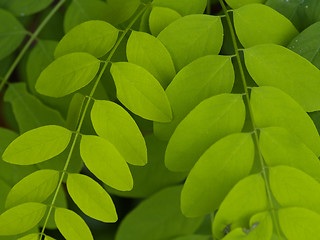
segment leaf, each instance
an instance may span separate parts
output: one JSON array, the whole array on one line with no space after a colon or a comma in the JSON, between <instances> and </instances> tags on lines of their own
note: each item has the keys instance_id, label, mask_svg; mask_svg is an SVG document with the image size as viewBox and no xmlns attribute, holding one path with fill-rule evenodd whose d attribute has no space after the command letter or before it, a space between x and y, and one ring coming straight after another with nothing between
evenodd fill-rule
<instances>
[{"instance_id":1,"label":"leaf","mask_svg":"<svg viewBox=\"0 0 320 240\"><path fill-rule=\"evenodd\" d=\"M170 239L177 236L191 234L195 231L202 222L202 218L189 219L183 216L180 210L180 198L181 186L175 186L173 187L167 188L157 193L143 201L123 219L119 227L115 240L143 240L141 239L155 240Z\"/></svg>"},{"instance_id":2,"label":"leaf","mask_svg":"<svg viewBox=\"0 0 320 240\"><path fill-rule=\"evenodd\" d=\"M249 4L237 9L233 11L234 19L234 24L237 35L242 45L246 48L261 44L272 43L282 45L287 45L291 39L299 33L294 26L289 20L279 13L271 8L265 5L261 4Z\"/></svg>"},{"instance_id":3,"label":"leaf","mask_svg":"<svg viewBox=\"0 0 320 240\"><path fill-rule=\"evenodd\" d=\"M0 49L0 60L3 59L8 56L16 50L22 42L27 33L27 32L23 27L19 21L9 12L5 10L1 9L0 10L0 22L5 23L0 25L0 46L2 46Z\"/></svg>"},{"instance_id":4,"label":"leaf","mask_svg":"<svg viewBox=\"0 0 320 240\"><path fill-rule=\"evenodd\" d=\"M257 88L253 88L251 94L251 102L255 123L258 128L270 127L272 126L283 127L295 135L318 156L320 155L320 139L316 127L310 118L304 111L301 106L288 95L280 90L272 87L261 87Z\"/></svg>"},{"instance_id":5,"label":"leaf","mask_svg":"<svg viewBox=\"0 0 320 240\"><path fill-rule=\"evenodd\" d=\"M292 51L295 52L305 58L309 61L319 69L320 69L320 47L319 49L320 43L320 22L318 22L313 24L302 32L297 36L289 43L287 47Z\"/></svg>"},{"instance_id":6,"label":"leaf","mask_svg":"<svg viewBox=\"0 0 320 240\"><path fill-rule=\"evenodd\" d=\"M10 144L5 151L2 156L3 160L9 163L21 165L28 165L37 163L45 161L51 158L56 156L65 150L69 143L71 138L72 133L68 130L62 127L53 125L48 125L31 130L23 134L17 138L12 142Z\"/></svg>"},{"instance_id":7,"label":"leaf","mask_svg":"<svg viewBox=\"0 0 320 240\"><path fill-rule=\"evenodd\" d=\"M182 69L174 78L166 90L166 93L170 102L174 118L170 123L154 123L154 134L160 139L168 141L177 126L193 108L206 98L222 93L231 92L234 82L235 77L231 57L216 55L207 55L209 56L202 57L194 61Z\"/></svg>"},{"instance_id":8,"label":"leaf","mask_svg":"<svg viewBox=\"0 0 320 240\"><path fill-rule=\"evenodd\" d=\"M170 104L164 91L159 82L148 71L141 67L132 63L122 62L112 64L110 71L116 85L117 91L117 96L121 103L131 111L136 114L146 119L161 122L171 122L172 116Z\"/></svg>"},{"instance_id":9,"label":"leaf","mask_svg":"<svg viewBox=\"0 0 320 240\"><path fill-rule=\"evenodd\" d=\"M103 222L116 222L118 218L115 207L111 198L107 192L95 181L89 177L79 174L68 174L67 186L68 192L73 200L82 211L87 215L93 218Z\"/></svg>"},{"instance_id":10,"label":"leaf","mask_svg":"<svg viewBox=\"0 0 320 240\"><path fill-rule=\"evenodd\" d=\"M212 228L214 237L218 238L222 238L224 235L224 230L228 227L229 223L233 229L240 227L247 226L247 224L252 215L259 212L266 210L268 206L266 191L265 186L265 182L260 174L255 174L247 177L238 182L231 190L221 204L217 213L216 213Z\"/></svg>"},{"instance_id":11,"label":"leaf","mask_svg":"<svg viewBox=\"0 0 320 240\"><path fill-rule=\"evenodd\" d=\"M113 144L103 138L96 136L83 135L81 139L80 148L80 153L83 160L87 167L92 173L106 184L116 189L123 191L127 191L131 190L133 186L133 182L131 174L129 169L125 161Z\"/></svg>"},{"instance_id":12,"label":"leaf","mask_svg":"<svg viewBox=\"0 0 320 240\"><path fill-rule=\"evenodd\" d=\"M7 1L6 8L11 12L17 16L21 16L30 15L38 12L48 7L53 1L54 0L9 0L11 1Z\"/></svg>"},{"instance_id":13,"label":"leaf","mask_svg":"<svg viewBox=\"0 0 320 240\"><path fill-rule=\"evenodd\" d=\"M178 19L182 17L178 12L170 8L162 7L153 7L149 16L149 25L152 35L156 36L166 27L171 23Z\"/></svg>"},{"instance_id":14,"label":"leaf","mask_svg":"<svg viewBox=\"0 0 320 240\"><path fill-rule=\"evenodd\" d=\"M191 15L183 17L173 22L158 35L158 38L168 50L172 57L177 72L181 70L185 66L194 60L200 57L212 54L219 54L223 40L223 28L220 17L216 16L202 15L198 15Z\"/></svg>"},{"instance_id":15,"label":"leaf","mask_svg":"<svg viewBox=\"0 0 320 240\"><path fill-rule=\"evenodd\" d=\"M20 238L17 240L39 240L39 233L33 233L31 234L27 234L29 235ZM45 240L47 240L46 238Z\"/></svg>"},{"instance_id":16,"label":"leaf","mask_svg":"<svg viewBox=\"0 0 320 240\"><path fill-rule=\"evenodd\" d=\"M236 183L250 173L254 159L254 144L250 133L238 133L236 134L228 135L215 143L204 153L196 163L190 172L184 185L181 195L181 209L183 214L188 217L195 217L202 216L214 212L218 207L229 191Z\"/></svg>"},{"instance_id":17,"label":"leaf","mask_svg":"<svg viewBox=\"0 0 320 240\"><path fill-rule=\"evenodd\" d=\"M268 166L285 165L297 168L317 179L320 180L320 165L318 157L296 136L292 134L287 130L283 128L278 127L260 128L260 136L259 141L260 147L264 160Z\"/></svg>"},{"instance_id":18,"label":"leaf","mask_svg":"<svg viewBox=\"0 0 320 240\"><path fill-rule=\"evenodd\" d=\"M319 204L320 198L320 183L318 182L310 176L300 170L291 167L283 166L279 166L270 168L269 175L270 188L271 188L273 195L279 204L283 207L302 207L307 208L320 214L320 208Z\"/></svg>"},{"instance_id":19,"label":"leaf","mask_svg":"<svg viewBox=\"0 0 320 240\"><path fill-rule=\"evenodd\" d=\"M320 70L317 68L304 58L293 52L281 46L270 44L260 45L244 50L245 62L248 71L256 83L260 86L271 86L276 87L289 94L293 98L308 112L315 111L320 109Z\"/></svg>"},{"instance_id":20,"label":"leaf","mask_svg":"<svg viewBox=\"0 0 320 240\"><path fill-rule=\"evenodd\" d=\"M106 22L98 20L91 20L78 25L68 32L60 41L56 49L54 54L55 58L57 58L70 53L77 52L86 52L98 58L103 56L111 50L117 41L118 35L119 30L114 27L110 24Z\"/></svg>"},{"instance_id":21,"label":"leaf","mask_svg":"<svg viewBox=\"0 0 320 240\"><path fill-rule=\"evenodd\" d=\"M196 0L198 1L190 0L174 0L176 1L168 0L154 0L152 3L153 6L156 6L170 8L176 11L182 15L185 16L185 15L194 14L202 14L204 11L207 3L206 0Z\"/></svg>"},{"instance_id":22,"label":"leaf","mask_svg":"<svg viewBox=\"0 0 320 240\"><path fill-rule=\"evenodd\" d=\"M56 208L55 211L55 221L58 228L58 229L65 238L69 240L93 240L93 238L89 228L83 219L78 215L72 211L68 209L62 208Z\"/></svg>"},{"instance_id":23,"label":"leaf","mask_svg":"<svg viewBox=\"0 0 320 240\"><path fill-rule=\"evenodd\" d=\"M230 7L234 9L239 8L245 5L255 3L263 3L266 1L264 0L226 0L226 2Z\"/></svg>"},{"instance_id":24,"label":"leaf","mask_svg":"<svg viewBox=\"0 0 320 240\"><path fill-rule=\"evenodd\" d=\"M60 175L58 171L52 170L46 169L48 170L39 170L31 174L24 178L15 185L13 187L9 193L7 197L6 204L7 209L18 205L23 203L30 202L42 202L46 200L53 192L56 188L59 180L59 175Z\"/></svg>"},{"instance_id":25,"label":"leaf","mask_svg":"<svg viewBox=\"0 0 320 240\"><path fill-rule=\"evenodd\" d=\"M13 112L15 116L17 122L19 126L20 133L23 133L37 127L40 127L46 125L59 125L64 126L65 122L59 112L53 109L48 107L42 103L39 99L27 92L25 83L11 83L5 93L4 101L9 102L12 106Z\"/></svg>"},{"instance_id":26,"label":"leaf","mask_svg":"<svg viewBox=\"0 0 320 240\"><path fill-rule=\"evenodd\" d=\"M30 203L25 203L12 208L8 210L0 215L0 235L8 236L9 235L15 235L26 232L36 226L44 216L47 206L43 204L39 203L29 202Z\"/></svg>"},{"instance_id":27,"label":"leaf","mask_svg":"<svg viewBox=\"0 0 320 240\"><path fill-rule=\"evenodd\" d=\"M222 94L207 99L203 101L186 116L177 127L170 140L166 149L165 162L167 168L172 171L186 171L190 170L203 153L215 142L221 138L231 133L240 132L243 126L245 118L245 106L241 95L233 94Z\"/></svg>"},{"instance_id":28,"label":"leaf","mask_svg":"<svg viewBox=\"0 0 320 240\"><path fill-rule=\"evenodd\" d=\"M76 93L72 96L72 100L70 102L67 115L66 124L67 128L72 130L76 130L77 126L78 123L81 116L81 112L83 105L85 101L85 96L80 93Z\"/></svg>"},{"instance_id":29,"label":"leaf","mask_svg":"<svg viewBox=\"0 0 320 240\"><path fill-rule=\"evenodd\" d=\"M85 86L91 82L97 73L99 69L100 65L100 61L88 53L78 52L76 53L71 53L63 56L59 58L50 64L47 68L43 70L38 79L35 87L38 92L44 95L55 97L62 97L71 93Z\"/></svg>"},{"instance_id":30,"label":"leaf","mask_svg":"<svg viewBox=\"0 0 320 240\"><path fill-rule=\"evenodd\" d=\"M290 208L280 209L278 212L280 225L281 229L286 237L291 240L298 240L302 239L315 240L318 238L318 234L320 230L320 224L319 226L320 219L320 215L307 209L300 208L296 208L292 207L294 208Z\"/></svg>"},{"instance_id":31,"label":"leaf","mask_svg":"<svg viewBox=\"0 0 320 240\"><path fill-rule=\"evenodd\" d=\"M145 165L147 162L147 151L145 142L143 137L137 125L128 112L118 105L110 101L96 100L92 108L91 113L91 118L93 126L95 130L98 135L104 138L114 145L126 161L131 164L141 166Z\"/></svg>"},{"instance_id":32,"label":"leaf","mask_svg":"<svg viewBox=\"0 0 320 240\"><path fill-rule=\"evenodd\" d=\"M161 42L161 41L149 34L141 32L133 31L131 34L127 43L126 51L127 57L129 62L136 64L144 68L150 72L160 83L165 89L169 84L176 74L173 62L169 53Z\"/></svg>"}]
</instances>

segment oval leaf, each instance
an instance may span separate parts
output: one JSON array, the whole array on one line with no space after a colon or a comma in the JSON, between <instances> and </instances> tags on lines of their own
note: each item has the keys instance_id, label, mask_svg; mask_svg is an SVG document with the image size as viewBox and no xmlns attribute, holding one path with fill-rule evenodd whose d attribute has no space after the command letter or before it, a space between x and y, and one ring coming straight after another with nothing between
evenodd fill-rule
<instances>
[{"instance_id":1,"label":"oval leaf","mask_svg":"<svg viewBox=\"0 0 320 240\"><path fill-rule=\"evenodd\" d=\"M182 190L181 197L181 209L184 215L188 217L195 217L202 216L214 212L218 207L228 192L238 181L246 176L250 173L254 159L254 144L250 133L236 133L221 139L211 146L200 158L190 172Z\"/></svg>"},{"instance_id":2,"label":"oval leaf","mask_svg":"<svg viewBox=\"0 0 320 240\"><path fill-rule=\"evenodd\" d=\"M174 0L176 1L168 0L154 0L152 3L153 6L158 6L163 7L170 8L178 12L183 16L193 14L201 14L204 12L207 2L206 0L196 0L198 1L190 0Z\"/></svg>"},{"instance_id":3,"label":"oval leaf","mask_svg":"<svg viewBox=\"0 0 320 240\"><path fill-rule=\"evenodd\" d=\"M225 0L226 2L231 8L235 9L243 6L247 4L258 3L263 3L266 1L264 0Z\"/></svg>"},{"instance_id":4,"label":"oval leaf","mask_svg":"<svg viewBox=\"0 0 320 240\"><path fill-rule=\"evenodd\" d=\"M130 111L146 119L161 122L169 122L172 118L172 114L170 104L164 91L159 82L145 69L135 64L124 62L119 62L117 63L113 63L110 71L115 82L117 90L117 97Z\"/></svg>"},{"instance_id":5,"label":"oval leaf","mask_svg":"<svg viewBox=\"0 0 320 240\"><path fill-rule=\"evenodd\" d=\"M2 157L4 161L14 164L23 165L29 165L45 161L58 155L65 150L69 143L72 133L68 130L62 127L54 125L48 125L31 130L23 134L11 142L3 154Z\"/></svg>"},{"instance_id":6,"label":"oval leaf","mask_svg":"<svg viewBox=\"0 0 320 240\"><path fill-rule=\"evenodd\" d=\"M68 54L59 58L53 62L46 68L42 72L39 77L35 86L37 91L42 94L53 97L62 97L76 91L81 88L85 86L91 82L99 70L100 62L98 59L87 53L78 52Z\"/></svg>"},{"instance_id":7,"label":"oval leaf","mask_svg":"<svg viewBox=\"0 0 320 240\"><path fill-rule=\"evenodd\" d=\"M53 1L54 0L9 0L11 1L7 1L6 8L16 15L19 16L32 15L30 14L36 13L48 7Z\"/></svg>"},{"instance_id":8,"label":"oval leaf","mask_svg":"<svg viewBox=\"0 0 320 240\"><path fill-rule=\"evenodd\" d=\"M118 150L127 162L134 165L145 165L147 162L147 151L145 142L143 137L137 125L128 112L118 105L110 101L96 100L91 111L91 118L93 126L97 134L111 142Z\"/></svg>"},{"instance_id":9,"label":"oval leaf","mask_svg":"<svg viewBox=\"0 0 320 240\"><path fill-rule=\"evenodd\" d=\"M222 94L210 98L203 101L186 116L176 129L169 142L166 150L165 163L169 170L176 171L186 171L190 170L203 153L215 142L221 138L231 133L240 132L243 126L245 118L245 106L241 95L233 94Z\"/></svg>"},{"instance_id":10,"label":"oval leaf","mask_svg":"<svg viewBox=\"0 0 320 240\"><path fill-rule=\"evenodd\" d=\"M104 21L92 20L83 23L75 27L66 34L61 40L56 48L54 55L56 59L57 58L70 53L77 52L86 52L98 58L103 56L110 51L117 41L118 35L119 30L114 27L110 24Z\"/></svg>"},{"instance_id":11,"label":"oval leaf","mask_svg":"<svg viewBox=\"0 0 320 240\"><path fill-rule=\"evenodd\" d=\"M55 211L55 222L58 228L58 229L65 238L69 240L93 240L93 238L90 229L82 218L72 211L67 209L61 208L56 208Z\"/></svg>"},{"instance_id":12,"label":"oval leaf","mask_svg":"<svg viewBox=\"0 0 320 240\"><path fill-rule=\"evenodd\" d=\"M80 147L80 153L83 160L89 170L101 180L106 184L116 189L123 191L127 191L131 190L133 186L133 182L131 174L127 164L121 155L114 146L108 141L103 138L96 136L90 136L84 135L81 140Z\"/></svg>"},{"instance_id":13,"label":"oval leaf","mask_svg":"<svg viewBox=\"0 0 320 240\"><path fill-rule=\"evenodd\" d=\"M111 198L107 192L95 181L89 177L79 174L68 174L67 186L68 192L73 200L82 211L87 215L93 218L103 222L116 222L118 218L115 207Z\"/></svg>"},{"instance_id":14,"label":"oval leaf","mask_svg":"<svg viewBox=\"0 0 320 240\"><path fill-rule=\"evenodd\" d=\"M158 35L158 39L165 45L172 57L177 72L181 70L185 66L194 60L200 57L211 54L219 54L223 40L223 28L220 17L216 16L202 15L198 15L191 15L183 17L173 22Z\"/></svg>"}]
</instances>

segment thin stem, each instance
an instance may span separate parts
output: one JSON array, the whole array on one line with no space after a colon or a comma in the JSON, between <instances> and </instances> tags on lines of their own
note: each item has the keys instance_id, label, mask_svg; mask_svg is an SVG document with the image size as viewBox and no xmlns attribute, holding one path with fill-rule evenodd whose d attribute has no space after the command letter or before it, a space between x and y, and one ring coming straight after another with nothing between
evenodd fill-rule
<instances>
[{"instance_id":1,"label":"thin stem","mask_svg":"<svg viewBox=\"0 0 320 240\"><path fill-rule=\"evenodd\" d=\"M207 4L206 13L207 15L211 15L211 0L207 0Z\"/></svg>"},{"instance_id":2,"label":"thin stem","mask_svg":"<svg viewBox=\"0 0 320 240\"><path fill-rule=\"evenodd\" d=\"M219 0L220 3L225 14L232 39L233 45L235 51L236 57L239 67L240 73L245 94L246 105L247 105L249 112L250 120L253 131L253 139L255 143L255 145L258 151L258 154L259 160L262 170L261 172L264 179L270 209L271 209L273 220L275 224L276 231L279 238L280 239L282 239L279 225L274 209L274 207L272 199L272 194L270 188L266 171L266 166L262 156L259 144L258 129L255 125L255 124L252 107L250 101L247 83L246 80L243 67L239 53L240 51L237 44L235 32L229 15L228 16L228 11L223 1L224 0Z\"/></svg>"},{"instance_id":3,"label":"thin stem","mask_svg":"<svg viewBox=\"0 0 320 240\"><path fill-rule=\"evenodd\" d=\"M4 87L11 76L13 72L25 54L28 49L31 45L34 40L36 39L40 32L41 32L48 22L57 11L64 3L67 0L60 0L60 2L56 5L55 6L42 22L33 34L28 33L29 36L30 34L30 38L21 51L13 63L10 67L8 71L4 77L0 84L0 92L2 91L3 87Z\"/></svg>"},{"instance_id":4,"label":"thin stem","mask_svg":"<svg viewBox=\"0 0 320 240\"><path fill-rule=\"evenodd\" d=\"M133 24L134 24L147 8L150 5L145 5L143 8L136 16L122 33L120 37L115 45L111 51L107 59L103 64L103 66L95 83L91 91L79 121L78 126L74 134L75 134L72 143L65 165L61 174L61 176L57 187L55 191L53 199L52 199L48 213L40 235L40 240L44 234L45 229L51 213L56 200L57 196L62 184L62 182L67 171L68 166L70 162L75 146L77 140L80 135L80 133L85 117L86 114L93 96L98 85L104 72L109 64L111 59L125 36L131 28Z\"/></svg>"}]
</instances>

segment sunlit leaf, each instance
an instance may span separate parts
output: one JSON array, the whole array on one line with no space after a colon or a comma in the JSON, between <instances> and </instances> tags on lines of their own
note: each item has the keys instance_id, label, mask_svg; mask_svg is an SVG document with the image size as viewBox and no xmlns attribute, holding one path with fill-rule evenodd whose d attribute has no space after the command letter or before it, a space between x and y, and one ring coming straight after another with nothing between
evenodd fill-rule
<instances>
[{"instance_id":1,"label":"sunlit leaf","mask_svg":"<svg viewBox=\"0 0 320 240\"><path fill-rule=\"evenodd\" d=\"M204 12L207 2L206 0L196 0L198 1L190 0L174 0L176 1L168 0L154 0L152 3L153 6L158 6L163 7L170 8L176 11L182 15L185 16L185 15L194 14L201 14Z\"/></svg>"},{"instance_id":2,"label":"sunlit leaf","mask_svg":"<svg viewBox=\"0 0 320 240\"><path fill-rule=\"evenodd\" d=\"M263 3L266 1L264 0L226 0L226 3L231 7L235 9L243 6L248 4L257 3Z\"/></svg>"},{"instance_id":3,"label":"sunlit leaf","mask_svg":"<svg viewBox=\"0 0 320 240\"><path fill-rule=\"evenodd\" d=\"M157 35L166 27L171 23L176 20L180 18L181 16L179 13L174 10L170 8L160 7L153 7L149 17L149 25L151 33L155 36L159 36Z\"/></svg>"}]
</instances>

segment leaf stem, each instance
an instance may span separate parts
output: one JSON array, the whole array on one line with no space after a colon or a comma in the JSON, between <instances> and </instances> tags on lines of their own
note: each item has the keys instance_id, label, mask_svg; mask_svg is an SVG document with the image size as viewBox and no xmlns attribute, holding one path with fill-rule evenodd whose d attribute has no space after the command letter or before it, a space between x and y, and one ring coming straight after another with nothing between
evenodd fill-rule
<instances>
[{"instance_id":1,"label":"leaf stem","mask_svg":"<svg viewBox=\"0 0 320 240\"><path fill-rule=\"evenodd\" d=\"M258 153L259 160L262 170L262 175L264 179L269 205L271 211L277 234L279 239L282 239L279 225L278 220L276 216L273 203L272 196L266 171L266 166L262 156L259 144L258 129L255 124L252 107L250 101L248 89L251 88L247 86L247 84L243 67L239 53L240 51L237 44L235 32L227 9L223 1L224 0L219 0L224 13L225 13L232 40L238 64L244 90L245 94L245 98L248 109L251 122L251 126L253 130L253 137Z\"/></svg>"},{"instance_id":2,"label":"leaf stem","mask_svg":"<svg viewBox=\"0 0 320 240\"><path fill-rule=\"evenodd\" d=\"M111 51L107 59L103 64L102 68L94 85L88 97L83 111L79 121L78 126L74 134L75 134L72 143L66 162L61 174L61 176L57 187L55 191L54 196L51 202L50 207L48 212L40 235L40 239L44 236L44 232L48 221L56 200L58 193L60 189L69 164L75 147L76 142L80 135L80 133L85 117L86 114L93 96L98 85L104 72L109 64L111 59L125 36L134 24L149 6L150 5L145 5L142 9L135 17L130 23L127 27L122 33L120 37Z\"/></svg>"},{"instance_id":3,"label":"leaf stem","mask_svg":"<svg viewBox=\"0 0 320 240\"><path fill-rule=\"evenodd\" d=\"M37 37L49 21L57 11L64 3L67 0L59 0L61 1L57 4L55 6L42 22L33 34L28 33L31 37L20 52L19 54L13 63L10 67L0 84L0 92L2 91L3 87L4 87L11 76L13 72L21 60L32 43Z\"/></svg>"}]
</instances>

